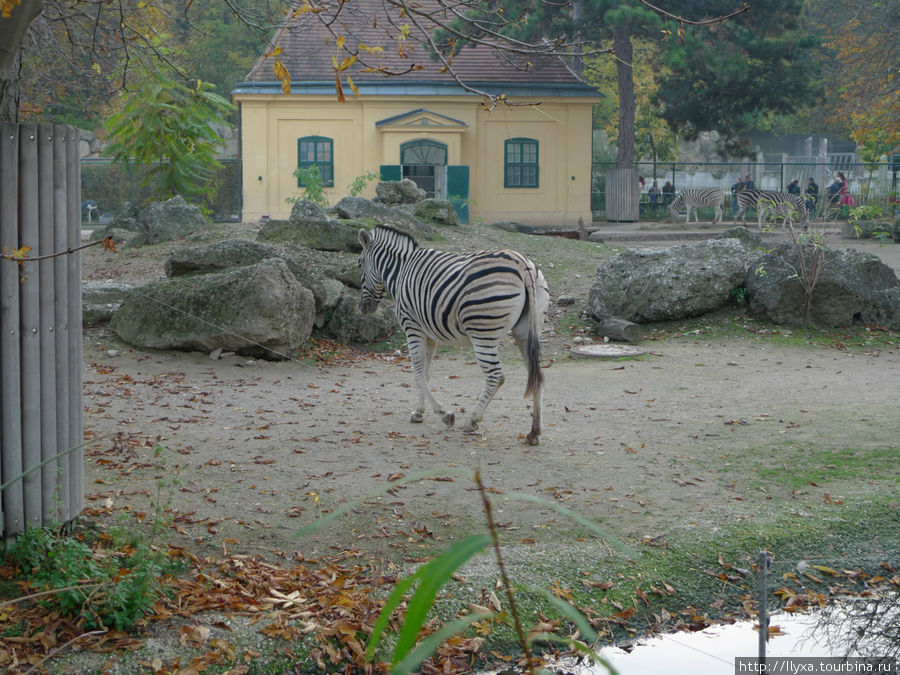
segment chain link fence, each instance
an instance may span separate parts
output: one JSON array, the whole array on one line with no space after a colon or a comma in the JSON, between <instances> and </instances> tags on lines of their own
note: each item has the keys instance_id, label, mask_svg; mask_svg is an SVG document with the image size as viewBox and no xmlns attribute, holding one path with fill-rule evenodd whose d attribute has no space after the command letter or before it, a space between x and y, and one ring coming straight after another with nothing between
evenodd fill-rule
<instances>
[{"instance_id":1,"label":"chain link fence","mask_svg":"<svg viewBox=\"0 0 900 675\"><path fill-rule=\"evenodd\" d=\"M107 159L81 159L82 219L85 224L109 222L124 210L125 204L130 204L139 211L152 202L159 200L159 192L154 184L155 178L149 175L150 167L145 165L119 164ZM192 202L205 211L210 219L216 222L232 222L240 220L242 204L242 180L240 159L220 160L223 166L216 171L213 180L216 189L210 196Z\"/></svg>"},{"instance_id":2,"label":"chain link fence","mask_svg":"<svg viewBox=\"0 0 900 675\"><path fill-rule=\"evenodd\" d=\"M796 179L802 195L812 177L819 188L811 217L821 219L847 218L849 209L840 207L837 199L832 199L828 190L839 170L848 180L848 191L856 206L870 206L872 217L889 217L898 213L898 177L900 162L871 164L852 161L854 156L830 155L827 162L816 161L816 157L789 157L778 155L765 157L760 162L637 162L634 167L645 182L640 188L640 219L645 220L660 220L668 218L667 206L676 193L690 187L720 187L726 194L724 213L726 222L737 209L731 191L740 178L751 177L756 188L786 192L790 183ZM592 166L592 182L591 207L594 220L604 220L606 207L606 172L616 167L613 162L594 162ZM714 217L713 209L700 209L700 218L710 220ZM649 191L655 180L662 193L655 200ZM669 193L662 192L667 183L672 187Z\"/></svg>"}]
</instances>

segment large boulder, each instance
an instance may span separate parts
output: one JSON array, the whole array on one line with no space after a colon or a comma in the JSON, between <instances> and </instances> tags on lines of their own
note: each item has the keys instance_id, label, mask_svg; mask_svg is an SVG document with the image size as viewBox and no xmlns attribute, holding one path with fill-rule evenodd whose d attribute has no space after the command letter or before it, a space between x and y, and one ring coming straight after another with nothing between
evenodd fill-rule
<instances>
[{"instance_id":1,"label":"large boulder","mask_svg":"<svg viewBox=\"0 0 900 675\"><path fill-rule=\"evenodd\" d=\"M377 219L384 214L389 213L389 207L365 198L356 196L347 196L338 201L329 212L334 212L339 218L346 219L359 219L372 218Z\"/></svg>"},{"instance_id":2,"label":"large boulder","mask_svg":"<svg viewBox=\"0 0 900 675\"><path fill-rule=\"evenodd\" d=\"M737 239L729 238L663 248L629 249L598 266L594 283L589 294L587 312L594 320L601 320L613 315L637 323L682 319L707 313L725 304L734 290L743 284L749 262L753 256Z\"/></svg>"},{"instance_id":3,"label":"large boulder","mask_svg":"<svg viewBox=\"0 0 900 675\"><path fill-rule=\"evenodd\" d=\"M384 339L401 330L394 314L383 302L374 313L362 315L358 310L358 292L354 290L349 290L343 294L337 305L326 313L324 324L320 333L344 343L371 343Z\"/></svg>"},{"instance_id":4,"label":"large boulder","mask_svg":"<svg viewBox=\"0 0 900 675\"><path fill-rule=\"evenodd\" d=\"M864 322L878 325L890 330L896 331L900 330L900 286L895 286L888 289L874 291L868 295L870 306L863 311L861 318Z\"/></svg>"},{"instance_id":5,"label":"large boulder","mask_svg":"<svg viewBox=\"0 0 900 675\"><path fill-rule=\"evenodd\" d=\"M291 243L314 249L328 251L337 251L360 252L362 247L359 242L357 229L342 223L324 218L319 219L307 218L309 219L275 220L267 221L257 234L257 241L274 244Z\"/></svg>"},{"instance_id":6,"label":"large boulder","mask_svg":"<svg viewBox=\"0 0 900 675\"><path fill-rule=\"evenodd\" d=\"M417 218L424 221L434 222L446 225L454 226L459 224L459 218L452 204L448 200L429 198L416 203L413 215Z\"/></svg>"},{"instance_id":7,"label":"large boulder","mask_svg":"<svg viewBox=\"0 0 900 675\"><path fill-rule=\"evenodd\" d=\"M773 323L802 326L807 324L806 308L807 300L803 279L809 277L816 256L821 256L818 266L818 275L810 298L808 322L818 327L829 328L847 326L868 316L884 316L889 318L890 310L883 306L892 296L876 297L874 293L895 288L900 284L894 271L875 256L856 249L835 250L809 242L797 244L787 241L756 260L747 272L746 283L750 313Z\"/></svg>"},{"instance_id":8,"label":"large boulder","mask_svg":"<svg viewBox=\"0 0 900 675\"><path fill-rule=\"evenodd\" d=\"M302 247L272 245L248 239L236 238L208 244L173 249L165 265L167 276L174 276L213 272L256 264L268 259L280 259L284 261L297 281L312 292L316 303L317 317L337 304L343 284L334 278L346 267L327 254Z\"/></svg>"},{"instance_id":9,"label":"large boulder","mask_svg":"<svg viewBox=\"0 0 900 675\"><path fill-rule=\"evenodd\" d=\"M418 187L415 182L407 178L397 181L382 181L376 184L376 197L378 201L384 204L392 205L408 203L415 203L426 198L426 192Z\"/></svg>"},{"instance_id":10,"label":"large boulder","mask_svg":"<svg viewBox=\"0 0 900 675\"><path fill-rule=\"evenodd\" d=\"M715 237L717 239L726 239L731 238L738 239L746 248L751 250L763 248L763 242L761 237L757 232L741 226L736 226L722 232Z\"/></svg>"},{"instance_id":11,"label":"large boulder","mask_svg":"<svg viewBox=\"0 0 900 675\"><path fill-rule=\"evenodd\" d=\"M111 327L126 343L142 348L212 351L218 349L276 360L291 355L309 338L315 317L315 304L312 293L296 280L283 260L266 260L261 263L217 273L179 277L152 282L131 291L111 320Z\"/></svg>"},{"instance_id":12,"label":"large boulder","mask_svg":"<svg viewBox=\"0 0 900 675\"><path fill-rule=\"evenodd\" d=\"M84 326L92 326L107 323L119 308L127 295L132 289L132 285L109 281L84 281L82 285L82 320Z\"/></svg>"},{"instance_id":13,"label":"large boulder","mask_svg":"<svg viewBox=\"0 0 900 675\"><path fill-rule=\"evenodd\" d=\"M208 224L197 206L189 205L180 195L165 201L151 203L135 217L124 213L107 226L96 229L92 234L92 239L97 240L111 235L116 241L138 246L175 240L208 228Z\"/></svg>"},{"instance_id":14,"label":"large boulder","mask_svg":"<svg viewBox=\"0 0 900 675\"><path fill-rule=\"evenodd\" d=\"M289 220L294 220L315 219L320 220L326 217L323 209L316 203L307 199L299 199L293 204Z\"/></svg>"}]
</instances>

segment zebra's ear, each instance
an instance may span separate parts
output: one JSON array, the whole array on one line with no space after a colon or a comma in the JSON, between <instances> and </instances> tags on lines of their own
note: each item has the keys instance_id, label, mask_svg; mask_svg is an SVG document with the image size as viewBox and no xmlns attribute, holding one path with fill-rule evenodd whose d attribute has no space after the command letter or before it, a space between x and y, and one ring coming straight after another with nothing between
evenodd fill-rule
<instances>
[{"instance_id":1,"label":"zebra's ear","mask_svg":"<svg viewBox=\"0 0 900 675\"><path fill-rule=\"evenodd\" d=\"M366 250L371 244L371 236L368 231L364 229L360 229L358 235L359 240L364 250Z\"/></svg>"}]
</instances>

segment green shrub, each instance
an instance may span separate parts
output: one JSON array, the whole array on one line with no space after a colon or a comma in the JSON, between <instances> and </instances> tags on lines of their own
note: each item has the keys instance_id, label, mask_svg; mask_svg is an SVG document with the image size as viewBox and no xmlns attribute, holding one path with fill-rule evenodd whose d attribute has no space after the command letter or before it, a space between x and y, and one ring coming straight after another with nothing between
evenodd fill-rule
<instances>
[{"instance_id":1,"label":"green shrub","mask_svg":"<svg viewBox=\"0 0 900 675\"><path fill-rule=\"evenodd\" d=\"M104 538L110 546L104 547L104 540L98 540L93 547L77 536L60 535L44 528L32 528L20 535L9 557L17 563L23 579L27 581L31 592L44 594L42 602L68 616L80 617L86 630L107 627L121 630L133 626L152 606L164 591L160 580L174 570L175 566L162 551L155 550L139 539L122 537L122 532Z\"/></svg>"}]
</instances>

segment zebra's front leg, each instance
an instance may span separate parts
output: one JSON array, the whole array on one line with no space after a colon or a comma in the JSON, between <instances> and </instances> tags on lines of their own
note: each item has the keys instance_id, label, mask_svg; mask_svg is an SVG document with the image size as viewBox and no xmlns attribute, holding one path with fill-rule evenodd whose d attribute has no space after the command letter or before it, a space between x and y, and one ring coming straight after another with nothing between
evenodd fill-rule
<instances>
[{"instance_id":1,"label":"zebra's front leg","mask_svg":"<svg viewBox=\"0 0 900 675\"><path fill-rule=\"evenodd\" d=\"M473 432L482 420L484 411L505 379L501 369L499 358L499 345L495 340L492 345L484 345L474 344L477 361L485 376L485 388L475 407L469 420L463 428L463 432Z\"/></svg>"},{"instance_id":2,"label":"zebra's front leg","mask_svg":"<svg viewBox=\"0 0 900 675\"><path fill-rule=\"evenodd\" d=\"M414 337L408 337L408 346L413 366L414 376L419 392L418 407L410 414L410 423L423 423L426 399L436 414L440 415L443 422L448 428L453 426L455 422L455 414L446 412L441 403L432 395L429 387L430 367L436 348L436 342L430 338Z\"/></svg>"}]
</instances>

